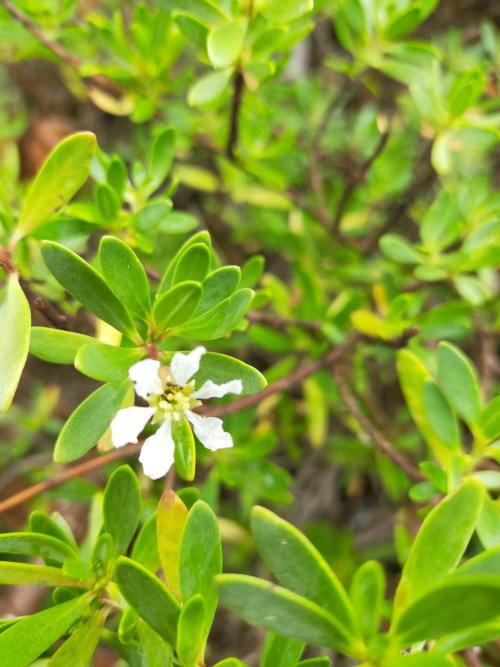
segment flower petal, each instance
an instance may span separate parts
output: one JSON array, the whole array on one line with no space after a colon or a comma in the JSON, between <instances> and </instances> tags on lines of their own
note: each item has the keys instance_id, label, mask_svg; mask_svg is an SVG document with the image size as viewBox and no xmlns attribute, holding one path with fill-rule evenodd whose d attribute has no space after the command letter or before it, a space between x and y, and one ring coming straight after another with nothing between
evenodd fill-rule
<instances>
[{"instance_id":1,"label":"flower petal","mask_svg":"<svg viewBox=\"0 0 500 667\"><path fill-rule=\"evenodd\" d=\"M158 360L146 359L138 362L129 368L129 378L134 382L135 388L135 392L141 397L145 399L152 394L157 395L162 393L163 387L161 380L158 374L161 365Z\"/></svg>"},{"instance_id":2,"label":"flower petal","mask_svg":"<svg viewBox=\"0 0 500 667\"><path fill-rule=\"evenodd\" d=\"M208 379L197 391L193 392L193 397L198 399L219 398L224 396L229 393L241 394L243 387L242 381L238 379L219 385Z\"/></svg>"},{"instance_id":3,"label":"flower petal","mask_svg":"<svg viewBox=\"0 0 500 667\"><path fill-rule=\"evenodd\" d=\"M170 366L170 372L175 383L180 386L184 386L199 369L200 361L201 358L206 351L206 347L199 346L187 354L185 354L178 352L174 354Z\"/></svg>"},{"instance_id":4,"label":"flower petal","mask_svg":"<svg viewBox=\"0 0 500 667\"><path fill-rule=\"evenodd\" d=\"M186 411L186 415L192 425L195 434L203 445L209 450L214 451L219 449L230 448L233 446L233 440L231 434L223 430L223 423L221 419L216 417L203 417L191 411Z\"/></svg>"},{"instance_id":5,"label":"flower petal","mask_svg":"<svg viewBox=\"0 0 500 667\"><path fill-rule=\"evenodd\" d=\"M146 439L139 455L139 460L143 466L144 474L153 479L158 479L164 476L168 472L174 461L174 453L175 445L171 435L171 421L165 421L158 429L155 434Z\"/></svg>"},{"instance_id":6,"label":"flower petal","mask_svg":"<svg viewBox=\"0 0 500 667\"><path fill-rule=\"evenodd\" d=\"M111 423L111 439L114 447L118 448L122 447L128 443L137 443L139 435L155 412L155 408L138 407L134 406L119 410Z\"/></svg>"}]
</instances>

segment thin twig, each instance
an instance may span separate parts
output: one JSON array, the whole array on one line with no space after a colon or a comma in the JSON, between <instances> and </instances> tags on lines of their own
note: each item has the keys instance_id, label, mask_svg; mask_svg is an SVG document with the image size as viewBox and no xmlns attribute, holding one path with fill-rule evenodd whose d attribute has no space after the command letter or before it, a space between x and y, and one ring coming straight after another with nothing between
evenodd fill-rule
<instances>
[{"instance_id":1,"label":"thin twig","mask_svg":"<svg viewBox=\"0 0 500 667\"><path fill-rule=\"evenodd\" d=\"M228 139L226 147L226 153L229 158L234 160L236 147L238 143L240 122L240 114L244 88L244 80L242 72L238 69L235 74L233 81L233 92L230 117L230 125Z\"/></svg>"},{"instance_id":2,"label":"thin twig","mask_svg":"<svg viewBox=\"0 0 500 667\"><path fill-rule=\"evenodd\" d=\"M22 278L20 278L20 284L31 306L35 309L42 313L46 320L55 328L68 331L70 328L67 315L63 313L52 303L46 300L34 292L29 283L29 282Z\"/></svg>"},{"instance_id":3,"label":"thin twig","mask_svg":"<svg viewBox=\"0 0 500 667\"><path fill-rule=\"evenodd\" d=\"M56 55L67 64L74 68L78 68L82 65L79 59L56 42L47 37L41 29L31 19L18 9L18 7L8 0L0 0L0 5L16 20L26 29L42 44L49 50Z\"/></svg>"},{"instance_id":4,"label":"thin twig","mask_svg":"<svg viewBox=\"0 0 500 667\"><path fill-rule=\"evenodd\" d=\"M12 261L11 252L6 248L0 245L0 267L8 274L16 272L16 268Z\"/></svg>"},{"instance_id":5,"label":"thin twig","mask_svg":"<svg viewBox=\"0 0 500 667\"><path fill-rule=\"evenodd\" d=\"M142 443L131 444L119 449L116 449L105 454L90 458L76 465L64 469L60 472L42 482L38 483L19 492L0 502L0 513L7 511L53 488L57 487L74 478L85 475L94 470L102 467L114 461L136 455L140 449Z\"/></svg>"},{"instance_id":6,"label":"thin twig","mask_svg":"<svg viewBox=\"0 0 500 667\"><path fill-rule=\"evenodd\" d=\"M339 98L336 93L332 99L331 99L315 132L311 142L309 168L309 176L311 189L315 196L317 205L315 209L315 215L326 229L329 230L332 223L331 217L327 205L321 168L321 141L333 115L343 110L352 97L352 91L350 91Z\"/></svg>"},{"instance_id":7,"label":"thin twig","mask_svg":"<svg viewBox=\"0 0 500 667\"><path fill-rule=\"evenodd\" d=\"M318 322L305 320L298 318L290 318L260 311L251 311L246 314L247 319L252 322L266 324L274 328L280 329L284 327L297 327L315 332L319 331L322 325Z\"/></svg>"},{"instance_id":8,"label":"thin twig","mask_svg":"<svg viewBox=\"0 0 500 667\"><path fill-rule=\"evenodd\" d=\"M375 161L383 151L389 139L390 131L382 133L375 149L367 159L361 164L347 184L342 193L336 210L332 225L332 231L334 235L338 236L340 229L341 222L348 204L356 188L363 183L371 167Z\"/></svg>"},{"instance_id":9,"label":"thin twig","mask_svg":"<svg viewBox=\"0 0 500 667\"><path fill-rule=\"evenodd\" d=\"M299 384L312 375L321 370L329 367L343 358L348 352L354 348L362 337L356 333L351 336L346 342L336 347L331 349L321 358L303 363L291 373L285 377L269 385L264 389L258 393L246 396L225 405L213 406L204 406L199 409L199 413L205 416L216 416L221 417L226 416L238 411L256 406L263 400L269 396L277 393L290 390L294 386Z\"/></svg>"},{"instance_id":10,"label":"thin twig","mask_svg":"<svg viewBox=\"0 0 500 667\"><path fill-rule=\"evenodd\" d=\"M462 653L463 657L468 667L483 667L480 659L478 653L475 648L467 648Z\"/></svg>"},{"instance_id":11,"label":"thin twig","mask_svg":"<svg viewBox=\"0 0 500 667\"><path fill-rule=\"evenodd\" d=\"M345 354L355 346L360 339L359 335L355 334L343 344L332 349L322 358L304 363L289 375L270 385L259 393L244 397L227 405L217 406L206 406L197 412L206 416L225 416L246 408L253 407L272 394L288 390L311 375L341 359ZM85 475L92 471L117 460L137 455L142 445L142 441L137 444L131 444L103 455L99 455L88 459L79 464L67 468L52 477L30 487L0 502L0 513L11 509L48 490L59 486L72 478Z\"/></svg>"},{"instance_id":12,"label":"thin twig","mask_svg":"<svg viewBox=\"0 0 500 667\"><path fill-rule=\"evenodd\" d=\"M370 420L363 412L354 393L351 390L340 368L334 366L333 370L333 374L343 400L346 406L378 450L387 457L401 469L409 478L415 481L423 481L424 477L388 439L382 432L378 430Z\"/></svg>"},{"instance_id":13,"label":"thin twig","mask_svg":"<svg viewBox=\"0 0 500 667\"><path fill-rule=\"evenodd\" d=\"M37 24L35 23L14 4L9 0L0 0L0 5L17 21L27 30L44 46L66 64L71 67L78 70L82 67L83 63L79 58L67 50L57 42L49 38ZM109 92L116 93L120 93L121 89L118 85L103 75L92 75L84 78L84 82L86 80L97 87Z\"/></svg>"}]
</instances>

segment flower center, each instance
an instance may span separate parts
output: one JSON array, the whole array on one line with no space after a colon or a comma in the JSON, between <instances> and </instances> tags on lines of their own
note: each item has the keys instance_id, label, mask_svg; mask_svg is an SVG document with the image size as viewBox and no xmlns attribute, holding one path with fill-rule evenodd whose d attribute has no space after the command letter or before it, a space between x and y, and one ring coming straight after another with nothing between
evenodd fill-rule
<instances>
[{"instance_id":1,"label":"flower center","mask_svg":"<svg viewBox=\"0 0 500 667\"><path fill-rule=\"evenodd\" d=\"M161 394L149 396L147 400L152 407L157 408L153 418L153 423L161 423L168 419L178 421L185 412L194 408L202 403L191 395L195 392L194 381L182 387L177 385L169 380L164 382L164 388Z\"/></svg>"}]
</instances>

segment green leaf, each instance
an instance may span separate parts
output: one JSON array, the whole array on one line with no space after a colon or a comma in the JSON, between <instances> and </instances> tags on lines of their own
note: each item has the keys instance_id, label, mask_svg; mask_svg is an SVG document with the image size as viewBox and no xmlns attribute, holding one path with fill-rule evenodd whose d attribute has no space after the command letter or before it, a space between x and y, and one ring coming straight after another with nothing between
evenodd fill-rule
<instances>
[{"instance_id":1,"label":"green leaf","mask_svg":"<svg viewBox=\"0 0 500 667\"><path fill-rule=\"evenodd\" d=\"M421 641L431 640L475 626L497 621L500 614L500 575L471 575L466 577L451 577L429 591L404 610L394 628L393 634L397 636L402 646Z\"/></svg>"},{"instance_id":2,"label":"green leaf","mask_svg":"<svg viewBox=\"0 0 500 667\"><path fill-rule=\"evenodd\" d=\"M100 381L107 382L121 382L127 378L130 367L144 357L145 351L139 348L123 348L101 343L91 339L92 343L81 346L76 354L74 362L75 368L83 374Z\"/></svg>"},{"instance_id":3,"label":"green leaf","mask_svg":"<svg viewBox=\"0 0 500 667\"><path fill-rule=\"evenodd\" d=\"M81 347L90 343L95 343L95 339L87 335L43 327L32 327L30 338L30 352L35 356L47 362L61 364L73 364L77 353Z\"/></svg>"},{"instance_id":4,"label":"green leaf","mask_svg":"<svg viewBox=\"0 0 500 667\"><path fill-rule=\"evenodd\" d=\"M479 427L482 434L490 441L494 440L500 437L500 396L496 396L486 407L480 414L479 423Z\"/></svg>"},{"instance_id":5,"label":"green leaf","mask_svg":"<svg viewBox=\"0 0 500 667\"><path fill-rule=\"evenodd\" d=\"M395 15L385 29L385 37L389 40L395 40L413 31L423 20L421 13L420 7L410 7Z\"/></svg>"},{"instance_id":6,"label":"green leaf","mask_svg":"<svg viewBox=\"0 0 500 667\"><path fill-rule=\"evenodd\" d=\"M158 4L168 11L175 11L195 16L204 23L210 23L217 22L224 18L224 14L220 10L218 6L208 0L158 0Z\"/></svg>"},{"instance_id":7,"label":"green leaf","mask_svg":"<svg viewBox=\"0 0 500 667\"><path fill-rule=\"evenodd\" d=\"M74 630L70 636L59 648L49 661L47 667L88 667L93 655L99 641L101 630L107 617L107 610L101 609L93 614Z\"/></svg>"},{"instance_id":8,"label":"green leaf","mask_svg":"<svg viewBox=\"0 0 500 667\"><path fill-rule=\"evenodd\" d=\"M170 128L166 128L159 133L152 144L148 158L148 188L151 193L161 186L168 174L171 168L174 155L175 145L175 131Z\"/></svg>"},{"instance_id":9,"label":"green leaf","mask_svg":"<svg viewBox=\"0 0 500 667\"><path fill-rule=\"evenodd\" d=\"M120 408L130 386L130 381L126 380L120 384L105 384L90 395L80 404L65 423L56 442L54 454L54 460L59 463L68 463L81 457L91 449L105 433L113 418Z\"/></svg>"},{"instance_id":10,"label":"green leaf","mask_svg":"<svg viewBox=\"0 0 500 667\"><path fill-rule=\"evenodd\" d=\"M125 552L138 526L141 509L141 493L139 483L135 474L128 465L124 465L114 471L109 480L104 491L103 508L105 529L112 537L117 553Z\"/></svg>"},{"instance_id":11,"label":"green leaf","mask_svg":"<svg viewBox=\"0 0 500 667\"><path fill-rule=\"evenodd\" d=\"M38 511L33 511L29 517L29 526L31 531L53 537L68 544L76 550L78 549L76 541L70 527L64 519L59 513L55 512L50 516Z\"/></svg>"},{"instance_id":12,"label":"green leaf","mask_svg":"<svg viewBox=\"0 0 500 667\"><path fill-rule=\"evenodd\" d=\"M5 585L13 585L18 584L36 586L66 586L82 588L87 588L89 582L84 582L64 574L63 570L56 567L38 565L14 562L0 561L0 584Z\"/></svg>"},{"instance_id":13,"label":"green leaf","mask_svg":"<svg viewBox=\"0 0 500 667\"><path fill-rule=\"evenodd\" d=\"M267 382L264 376L260 372L249 365L235 358L223 354L211 352L206 352L201 358L199 371L193 376L199 389L205 381L210 380L217 384L223 384L235 379L241 379L243 386L242 395L252 394L262 390L267 386Z\"/></svg>"},{"instance_id":14,"label":"green leaf","mask_svg":"<svg viewBox=\"0 0 500 667\"><path fill-rule=\"evenodd\" d=\"M132 311L146 320L151 313L151 304L148 279L141 263L134 252L124 242L117 238L109 236L104 236L99 245L99 261L106 282L114 295Z\"/></svg>"},{"instance_id":15,"label":"green leaf","mask_svg":"<svg viewBox=\"0 0 500 667\"><path fill-rule=\"evenodd\" d=\"M67 203L78 191L88 178L91 160L95 151L96 143L95 135L89 132L82 132L71 135L59 143L44 162L31 187L24 205L20 218L18 230L16 235L20 237L30 233Z\"/></svg>"},{"instance_id":16,"label":"green leaf","mask_svg":"<svg viewBox=\"0 0 500 667\"><path fill-rule=\"evenodd\" d=\"M10 407L24 367L28 353L29 346L31 319L30 308L27 300L15 274L10 274L7 279L7 283L4 298L0 305L0 411L5 411Z\"/></svg>"},{"instance_id":17,"label":"green leaf","mask_svg":"<svg viewBox=\"0 0 500 667\"><path fill-rule=\"evenodd\" d=\"M236 658L234 658L230 657L232 658L227 658L220 661L215 664L214 667L248 667L248 664L243 662Z\"/></svg>"},{"instance_id":18,"label":"green leaf","mask_svg":"<svg viewBox=\"0 0 500 667\"><path fill-rule=\"evenodd\" d=\"M194 43L201 51L204 51L206 47L206 41L208 33L206 26L198 20L190 16L179 14L174 17L181 33L190 41Z\"/></svg>"},{"instance_id":19,"label":"green leaf","mask_svg":"<svg viewBox=\"0 0 500 667\"><path fill-rule=\"evenodd\" d=\"M188 512L185 505L173 491L167 490L160 499L157 511L157 532L158 550L162 567L168 587L176 597L180 597L179 565L181 538Z\"/></svg>"},{"instance_id":20,"label":"green leaf","mask_svg":"<svg viewBox=\"0 0 500 667\"><path fill-rule=\"evenodd\" d=\"M437 640L434 646L434 652L445 654L453 653L463 649L475 646L480 646L496 640L500 635L500 620L496 620L491 623L487 623L471 627L451 634ZM405 665L400 666L405 667Z\"/></svg>"},{"instance_id":21,"label":"green leaf","mask_svg":"<svg viewBox=\"0 0 500 667\"><path fill-rule=\"evenodd\" d=\"M227 23L214 28L209 34L207 40L207 51L209 59L214 67L220 69L224 69L236 63L243 49L245 34L239 25L235 23Z\"/></svg>"},{"instance_id":22,"label":"green leaf","mask_svg":"<svg viewBox=\"0 0 500 667\"><path fill-rule=\"evenodd\" d=\"M211 259L211 253L209 248L203 242L189 246L180 256L173 274L173 285L187 281L193 281L202 282L206 276L209 270Z\"/></svg>"},{"instance_id":23,"label":"green leaf","mask_svg":"<svg viewBox=\"0 0 500 667\"><path fill-rule=\"evenodd\" d=\"M316 658L311 658L304 660L297 663L296 667L331 667L331 662L330 658L326 657L318 657Z\"/></svg>"},{"instance_id":24,"label":"green leaf","mask_svg":"<svg viewBox=\"0 0 500 667\"><path fill-rule=\"evenodd\" d=\"M390 259L396 262L404 264L418 264L420 260L420 254L410 245L406 239L396 234L385 234L379 241L380 248L385 255Z\"/></svg>"},{"instance_id":25,"label":"green leaf","mask_svg":"<svg viewBox=\"0 0 500 667\"><path fill-rule=\"evenodd\" d=\"M254 255L247 260L243 265L241 272L240 287L254 288L260 279L262 275L265 265L265 258L261 255Z\"/></svg>"},{"instance_id":26,"label":"green leaf","mask_svg":"<svg viewBox=\"0 0 500 667\"><path fill-rule=\"evenodd\" d=\"M157 529L157 516L154 512L148 518L142 526L133 545L131 555L132 559L136 561L150 570L156 572L160 567L160 562L158 550Z\"/></svg>"},{"instance_id":27,"label":"green leaf","mask_svg":"<svg viewBox=\"0 0 500 667\"><path fill-rule=\"evenodd\" d=\"M177 622L180 610L179 605L161 581L144 567L125 557L121 556L118 560L115 571L116 580L121 592L127 601L145 622L172 646L175 646Z\"/></svg>"},{"instance_id":28,"label":"green leaf","mask_svg":"<svg viewBox=\"0 0 500 667\"><path fill-rule=\"evenodd\" d=\"M159 296L155 303L154 310L154 319L159 328L164 330L178 326L189 320L199 303L203 292L202 287L199 282L189 280L177 284L164 293Z\"/></svg>"},{"instance_id":29,"label":"green leaf","mask_svg":"<svg viewBox=\"0 0 500 667\"><path fill-rule=\"evenodd\" d=\"M209 250L211 247L211 238L207 231L201 231L191 236L184 242L168 265L163 275L158 289L157 296L170 288L173 283L173 276L180 259L188 248L194 245L205 244Z\"/></svg>"},{"instance_id":30,"label":"green leaf","mask_svg":"<svg viewBox=\"0 0 500 667\"><path fill-rule=\"evenodd\" d=\"M179 617L177 643L177 654L183 667L196 667L202 662L205 639L205 603L202 595L195 595L188 599L183 606Z\"/></svg>"},{"instance_id":31,"label":"green leaf","mask_svg":"<svg viewBox=\"0 0 500 667\"><path fill-rule=\"evenodd\" d=\"M428 420L435 433L442 443L452 450L457 452L461 451L459 427L454 414L446 398L436 383L431 380L425 380L423 387L423 404L426 414Z\"/></svg>"},{"instance_id":32,"label":"green leaf","mask_svg":"<svg viewBox=\"0 0 500 667\"><path fill-rule=\"evenodd\" d=\"M230 70L214 72L204 76L196 81L190 88L188 92L188 105L195 107L207 105L219 98L226 90L232 75Z\"/></svg>"},{"instance_id":33,"label":"green leaf","mask_svg":"<svg viewBox=\"0 0 500 667\"><path fill-rule=\"evenodd\" d=\"M496 502L486 494L476 528L479 539L485 548L491 548L500 545L500 502L497 498Z\"/></svg>"},{"instance_id":34,"label":"green leaf","mask_svg":"<svg viewBox=\"0 0 500 667\"><path fill-rule=\"evenodd\" d=\"M500 545L497 545L471 558L458 568L454 574L454 576L459 576L481 574L489 574L498 575L500 572Z\"/></svg>"},{"instance_id":35,"label":"green leaf","mask_svg":"<svg viewBox=\"0 0 500 667\"><path fill-rule=\"evenodd\" d=\"M305 646L304 642L296 639L285 637L272 633L268 633L263 646L260 660L259 667L289 667L297 662L300 658L303 652Z\"/></svg>"},{"instance_id":36,"label":"green leaf","mask_svg":"<svg viewBox=\"0 0 500 667\"><path fill-rule=\"evenodd\" d=\"M221 603L250 623L285 636L300 640L310 644L324 646L350 654L349 646L350 642L343 629L333 617L316 604L292 592L268 582L245 575L228 574L217 577Z\"/></svg>"},{"instance_id":37,"label":"green leaf","mask_svg":"<svg viewBox=\"0 0 500 667\"><path fill-rule=\"evenodd\" d=\"M15 554L29 556L40 556L46 559L62 563L79 557L78 553L73 547L62 541L54 537L34 532L13 532L0 535L0 554Z\"/></svg>"},{"instance_id":38,"label":"green leaf","mask_svg":"<svg viewBox=\"0 0 500 667\"><path fill-rule=\"evenodd\" d=\"M233 295L226 299L210 310L192 319L186 324L175 329L175 335L181 335L187 338L202 340L211 340L222 337L232 331L241 320L248 309L251 303L254 294L252 290L248 289L239 289Z\"/></svg>"},{"instance_id":39,"label":"green leaf","mask_svg":"<svg viewBox=\"0 0 500 667\"><path fill-rule=\"evenodd\" d=\"M218 597L214 577L222 571L222 553L218 523L215 514L207 504L200 500L193 505L188 514L185 522L181 540L179 561L180 589L184 601L199 593L206 603L205 626L205 636L208 635L216 609Z\"/></svg>"},{"instance_id":40,"label":"green leaf","mask_svg":"<svg viewBox=\"0 0 500 667\"><path fill-rule=\"evenodd\" d=\"M214 271L207 276L203 283L203 296L196 310L197 315L209 310L228 297L236 290L240 281L241 273L239 267L233 266L225 266Z\"/></svg>"},{"instance_id":41,"label":"green leaf","mask_svg":"<svg viewBox=\"0 0 500 667\"><path fill-rule=\"evenodd\" d=\"M350 596L363 636L366 640L370 640L377 632L380 624L383 607L386 581L384 571L380 563L373 561L367 561L357 569L352 580L350 590Z\"/></svg>"},{"instance_id":42,"label":"green leaf","mask_svg":"<svg viewBox=\"0 0 500 667\"><path fill-rule=\"evenodd\" d=\"M416 354L406 348L398 352L397 359L397 368L399 379L406 403L413 419L436 457L442 463L447 463L450 457L450 453L449 449L444 447L434 431L428 419L423 403L423 390L425 381L432 378L430 373Z\"/></svg>"},{"instance_id":43,"label":"green leaf","mask_svg":"<svg viewBox=\"0 0 500 667\"><path fill-rule=\"evenodd\" d=\"M48 268L61 285L75 298L82 304L101 319L123 333L128 334L134 331L134 326L126 309L109 288L99 274L91 266L72 251L56 243L45 241L42 245L42 254Z\"/></svg>"},{"instance_id":44,"label":"green leaf","mask_svg":"<svg viewBox=\"0 0 500 667\"><path fill-rule=\"evenodd\" d=\"M31 615L21 620L0 634L0 654L2 658L2 667L28 667L43 653L63 635L64 635L85 611L89 603L89 598L85 595L76 598L62 604Z\"/></svg>"},{"instance_id":45,"label":"green leaf","mask_svg":"<svg viewBox=\"0 0 500 667\"><path fill-rule=\"evenodd\" d=\"M172 422L172 437L175 443L174 460L175 469L181 478L187 481L191 481L195 478L196 464L196 448L193 434L189 423L186 417L182 415L181 419Z\"/></svg>"},{"instance_id":46,"label":"green leaf","mask_svg":"<svg viewBox=\"0 0 500 667\"><path fill-rule=\"evenodd\" d=\"M106 226L110 226L118 217L120 209L120 203L117 197L116 191L106 183L99 183L96 189L95 197L98 210L103 221Z\"/></svg>"},{"instance_id":47,"label":"green leaf","mask_svg":"<svg viewBox=\"0 0 500 667\"><path fill-rule=\"evenodd\" d=\"M448 400L458 413L466 422L470 426L474 426L478 421L481 409L481 401L478 377L475 370L470 361L456 346L446 342L438 344L437 353L437 362L439 382Z\"/></svg>"},{"instance_id":48,"label":"green leaf","mask_svg":"<svg viewBox=\"0 0 500 667\"><path fill-rule=\"evenodd\" d=\"M283 586L312 601L330 613L343 628L343 634L348 636L356 634L356 626L352 606L342 585L321 555L302 533L290 524L263 507L255 507L252 512L251 526L258 548L268 566Z\"/></svg>"},{"instance_id":49,"label":"green leaf","mask_svg":"<svg viewBox=\"0 0 500 667\"><path fill-rule=\"evenodd\" d=\"M143 660L140 665L145 665L148 667L173 667L172 656L172 651L158 634L146 623L141 620L138 621L137 628L143 655Z\"/></svg>"},{"instance_id":50,"label":"green leaf","mask_svg":"<svg viewBox=\"0 0 500 667\"><path fill-rule=\"evenodd\" d=\"M395 599L395 606L398 613L457 567L470 540L476 526L483 500L484 490L481 484L474 480L469 480L440 502L426 517L415 539L408 558L404 566Z\"/></svg>"},{"instance_id":51,"label":"green leaf","mask_svg":"<svg viewBox=\"0 0 500 667\"><path fill-rule=\"evenodd\" d=\"M264 17L273 23L286 24L299 18L313 9L313 0L276 0L273 2L266 3L261 10Z\"/></svg>"}]
</instances>

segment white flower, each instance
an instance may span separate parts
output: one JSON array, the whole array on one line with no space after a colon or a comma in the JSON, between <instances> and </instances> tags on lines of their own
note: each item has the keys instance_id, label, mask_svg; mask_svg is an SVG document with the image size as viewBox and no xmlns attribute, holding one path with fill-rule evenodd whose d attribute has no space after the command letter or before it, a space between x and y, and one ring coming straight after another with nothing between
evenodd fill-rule
<instances>
[{"instance_id":1,"label":"white flower","mask_svg":"<svg viewBox=\"0 0 500 667\"><path fill-rule=\"evenodd\" d=\"M111 424L112 444L118 448L132 442L137 444L139 435L150 420L155 424L159 424L158 430L144 441L139 458L146 475L153 479L157 479L165 475L173 464L175 444L172 437L171 424L185 415L190 422L197 437L206 448L212 451L233 446L232 436L223 430L222 420L214 417L204 417L192 411L201 403L200 399L222 397L229 393L241 394L243 388L242 381L238 379L219 385L208 379L197 391L192 377L199 369L201 358L207 349L200 346L187 354L175 353L169 367L161 365L160 361L149 359L140 361L129 368L129 377L133 381L136 394L150 403L148 408L135 406L122 409L115 416Z\"/></svg>"}]
</instances>

